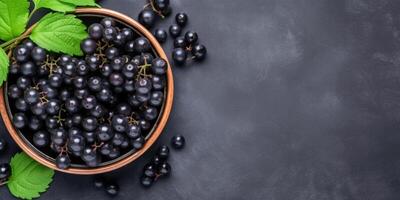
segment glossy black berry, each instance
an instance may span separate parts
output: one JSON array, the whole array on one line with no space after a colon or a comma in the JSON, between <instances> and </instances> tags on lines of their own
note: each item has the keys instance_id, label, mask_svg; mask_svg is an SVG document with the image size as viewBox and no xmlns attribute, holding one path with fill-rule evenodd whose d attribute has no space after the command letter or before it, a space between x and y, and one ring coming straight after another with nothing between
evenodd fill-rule
<instances>
[{"instance_id":1,"label":"glossy black berry","mask_svg":"<svg viewBox=\"0 0 400 200\"><path fill-rule=\"evenodd\" d=\"M137 65L136 65L133 63L126 63L122 68L122 72L123 76L127 79L133 79L137 73L138 69Z\"/></svg>"},{"instance_id":2,"label":"glossy black berry","mask_svg":"<svg viewBox=\"0 0 400 200\"><path fill-rule=\"evenodd\" d=\"M27 39L23 41L22 44L26 47L31 50L35 47L37 46L29 39Z\"/></svg>"},{"instance_id":3,"label":"glossy black berry","mask_svg":"<svg viewBox=\"0 0 400 200\"><path fill-rule=\"evenodd\" d=\"M180 37L175 38L174 43L174 48L181 48L185 49L187 46L185 38L182 36L178 36Z\"/></svg>"},{"instance_id":4,"label":"glossy black berry","mask_svg":"<svg viewBox=\"0 0 400 200\"><path fill-rule=\"evenodd\" d=\"M147 166L146 164L143 170L143 173L145 176L152 177L152 178L156 176L157 172L157 167L155 165L151 164L147 164Z\"/></svg>"},{"instance_id":5,"label":"glossy black berry","mask_svg":"<svg viewBox=\"0 0 400 200\"><path fill-rule=\"evenodd\" d=\"M163 59L161 58L157 58L152 61L152 65L151 68L154 74L158 75L162 75L166 73L167 67L168 66L166 61Z\"/></svg>"},{"instance_id":6,"label":"glossy black berry","mask_svg":"<svg viewBox=\"0 0 400 200\"><path fill-rule=\"evenodd\" d=\"M36 74L36 70L37 68L35 64L33 62L29 61L27 62L26 62L22 64L21 65L21 73L26 76L32 76Z\"/></svg>"},{"instance_id":7,"label":"glossy black berry","mask_svg":"<svg viewBox=\"0 0 400 200\"><path fill-rule=\"evenodd\" d=\"M121 31L121 33L125 36L125 40L127 41L132 40L134 36L134 31L133 33L132 29L128 28L123 28Z\"/></svg>"},{"instance_id":8,"label":"glossy black berry","mask_svg":"<svg viewBox=\"0 0 400 200\"><path fill-rule=\"evenodd\" d=\"M82 121L82 127L87 131L94 131L97 127L98 123L96 118L94 117L88 116L90 117L83 118Z\"/></svg>"},{"instance_id":9,"label":"glossy black berry","mask_svg":"<svg viewBox=\"0 0 400 200\"><path fill-rule=\"evenodd\" d=\"M65 101L65 106L66 110L70 113L74 113L78 112L79 108L80 108L79 101L79 100L74 97L70 98Z\"/></svg>"},{"instance_id":10,"label":"glossy black berry","mask_svg":"<svg viewBox=\"0 0 400 200\"><path fill-rule=\"evenodd\" d=\"M110 47L108 48L107 48L105 52L105 56L110 60L115 58L119 56L119 50L115 47Z\"/></svg>"},{"instance_id":11,"label":"glossy black berry","mask_svg":"<svg viewBox=\"0 0 400 200\"><path fill-rule=\"evenodd\" d=\"M113 41L116 36L117 32L117 30L113 27L106 27L103 31L103 38L107 41Z\"/></svg>"},{"instance_id":12,"label":"glossy black berry","mask_svg":"<svg viewBox=\"0 0 400 200\"><path fill-rule=\"evenodd\" d=\"M27 111L29 108L27 102L22 98L18 98L15 102L15 106L17 110L22 111Z\"/></svg>"},{"instance_id":13,"label":"glossy black berry","mask_svg":"<svg viewBox=\"0 0 400 200\"><path fill-rule=\"evenodd\" d=\"M27 77L22 76L18 78L17 81L17 87L23 90L27 89L31 84L31 79Z\"/></svg>"},{"instance_id":14,"label":"glossy black berry","mask_svg":"<svg viewBox=\"0 0 400 200\"><path fill-rule=\"evenodd\" d=\"M110 125L106 124L103 124L98 127L96 132L97 136L100 141L105 142L111 140L114 136L115 133L113 131Z\"/></svg>"},{"instance_id":15,"label":"glossy black berry","mask_svg":"<svg viewBox=\"0 0 400 200\"><path fill-rule=\"evenodd\" d=\"M185 144L185 138L181 135L175 135L177 136L173 136L171 140L171 144L173 148L177 149L181 149L184 148Z\"/></svg>"},{"instance_id":16,"label":"glossy black berry","mask_svg":"<svg viewBox=\"0 0 400 200\"><path fill-rule=\"evenodd\" d=\"M58 128L54 130L51 135L51 139L52 143L57 144L55 145L60 145L60 146L64 144L65 144L66 140L67 142L68 135L66 130L62 128Z\"/></svg>"},{"instance_id":17,"label":"glossy black berry","mask_svg":"<svg viewBox=\"0 0 400 200\"><path fill-rule=\"evenodd\" d=\"M170 1L168 0L153 0L155 8L160 11L165 11L168 7L169 9Z\"/></svg>"},{"instance_id":18,"label":"glossy black berry","mask_svg":"<svg viewBox=\"0 0 400 200\"><path fill-rule=\"evenodd\" d=\"M96 49L97 49L97 45L95 40L90 38L86 38L88 39L84 39L81 43L81 46L80 46L82 50L85 54L90 54L88 55L95 53Z\"/></svg>"},{"instance_id":19,"label":"glossy black berry","mask_svg":"<svg viewBox=\"0 0 400 200\"><path fill-rule=\"evenodd\" d=\"M151 107L146 108L144 112L144 115L145 119L151 121L156 119L158 115L158 111L157 108L153 107L149 106Z\"/></svg>"},{"instance_id":20,"label":"glossy black berry","mask_svg":"<svg viewBox=\"0 0 400 200\"><path fill-rule=\"evenodd\" d=\"M49 135L47 132L41 131L37 131L39 132L34 133L33 138L33 142L35 146L40 148L42 147L46 147L49 143L50 142Z\"/></svg>"},{"instance_id":21,"label":"glossy black berry","mask_svg":"<svg viewBox=\"0 0 400 200\"><path fill-rule=\"evenodd\" d=\"M132 139L135 139L141 136L141 127L139 125L133 124L131 125L129 125L127 132L127 136Z\"/></svg>"},{"instance_id":22,"label":"glossy black berry","mask_svg":"<svg viewBox=\"0 0 400 200\"><path fill-rule=\"evenodd\" d=\"M168 159L169 155L169 150L168 146L164 145L163 145L159 147L157 153L157 154L160 158L164 160Z\"/></svg>"},{"instance_id":23,"label":"glossy black berry","mask_svg":"<svg viewBox=\"0 0 400 200\"><path fill-rule=\"evenodd\" d=\"M51 114L58 114L59 110L60 112L61 107L59 101L54 99L50 99L47 104L46 107L46 113Z\"/></svg>"},{"instance_id":24,"label":"glossy black berry","mask_svg":"<svg viewBox=\"0 0 400 200\"><path fill-rule=\"evenodd\" d=\"M175 64L182 65L186 62L187 56L187 52L182 48L177 48L173 50L172 55L173 61L174 59Z\"/></svg>"},{"instance_id":25,"label":"glossy black berry","mask_svg":"<svg viewBox=\"0 0 400 200\"><path fill-rule=\"evenodd\" d=\"M32 114L36 115L40 116L38 115L42 115L46 113L46 108L47 104L40 102L38 102L32 105L31 106L31 110Z\"/></svg>"},{"instance_id":26,"label":"glossy black berry","mask_svg":"<svg viewBox=\"0 0 400 200\"><path fill-rule=\"evenodd\" d=\"M199 44L192 46L192 50L191 52L194 57L194 60L199 61L200 61L204 60L207 54L207 50L205 46L200 44Z\"/></svg>"},{"instance_id":27,"label":"glossy black berry","mask_svg":"<svg viewBox=\"0 0 400 200\"><path fill-rule=\"evenodd\" d=\"M86 64L88 65L90 70L93 71L97 70L100 64L100 60L98 56L94 55L90 55L92 56L86 56L85 61L86 59Z\"/></svg>"},{"instance_id":28,"label":"glossy black berry","mask_svg":"<svg viewBox=\"0 0 400 200\"><path fill-rule=\"evenodd\" d=\"M165 87L166 83L165 78L163 77L154 75L151 80L152 80L153 85L152 86L154 90L161 90Z\"/></svg>"},{"instance_id":29,"label":"glossy black berry","mask_svg":"<svg viewBox=\"0 0 400 200\"><path fill-rule=\"evenodd\" d=\"M24 128L27 124L27 119L25 114L23 113L16 113L15 115L14 113L13 119L13 123L15 127L20 129Z\"/></svg>"},{"instance_id":30,"label":"glossy black berry","mask_svg":"<svg viewBox=\"0 0 400 200\"><path fill-rule=\"evenodd\" d=\"M149 52L151 50L151 46L150 43L147 38L143 37L141 37L137 38L134 42L134 50L138 53L142 53Z\"/></svg>"},{"instance_id":31,"label":"glossy black berry","mask_svg":"<svg viewBox=\"0 0 400 200\"><path fill-rule=\"evenodd\" d=\"M132 140L131 142L133 147L136 149L141 149L143 146L145 142L145 139L141 136L137 138Z\"/></svg>"},{"instance_id":32,"label":"glossy black berry","mask_svg":"<svg viewBox=\"0 0 400 200\"><path fill-rule=\"evenodd\" d=\"M88 110L92 109L97 105L97 101L95 97L96 96L90 95L87 96L83 98L81 103L82 107Z\"/></svg>"},{"instance_id":33,"label":"glossy black berry","mask_svg":"<svg viewBox=\"0 0 400 200\"><path fill-rule=\"evenodd\" d=\"M45 124L48 129L53 129L57 127L58 123L57 119L54 117L50 117L45 119Z\"/></svg>"},{"instance_id":34,"label":"glossy black berry","mask_svg":"<svg viewBox=\"0 0 400 200\"><path fill-rule=\"evenodd\" d=\"M66 169L70 167L71 163L71 161L68 155L64 154L60 154L56 159L56 164L57 168L62 169Z\"/></svg>"},{"instance_id":35,"label":"glossy black berry","mask_svg":"<svg viewBox=\"0 0 400 200\"><path fill-rule=\"evenodd\" d=\"M51 87L56 88L60 87L61 86L63 82L63 78L60 74L54 73L53 75L52 73L49 77L48 82Z\"/></svg>"},{"instance_id":36,"label":"glossy black berry","mask_svg":"<svg viewBox=\"0 0 400 200\"><path fill-rule=\"evenodd\" d=\"M147 176L143 176L140 178L140 182L142 186L146 188L151 187L154 181L154 178L152 178Z\"/></svg>"},{"instance_id":37,"label":"glossy black berry","mask_svg":"<svg viewBox=\"0 0 400 200\"><path fill-rule=\"evenodd\" d=\"M103 25L102 25L98 23L93 23L95 24L90 25L88 29L89 36L93 39L98 40L102 38L104 28Z\"/></svg>"},{"instance_id":38,"label":"glossy black berry","mask_svg":"<svg viewBox=\"0 0 400 200\"><path fill-rule=\"evenodd\" d=\"M156 15L154 11L150 9L145 9L141 11L138 16L138 21L147 28L149 28L153 27L154 23L155 23Z\"/></svg>"},{"instance_id":39,"label":"glossy black berry","mask_svg":"<svg viewBox=\"0 0 400 200\"><path fill-rule=\"evenodd\" d=\"M175 20L178 25L182 27L185 27L188 21L188 17L186 13L180 12L181 13L177 13L175 17Z\"/></svg>"},{"instance_id":40,"label":"glossy black berry","mask_svg":"<svg viewBox=\"0 0 400 200\"><path fill-rule=\"evenodd\" d=\"M143 78L139 79L136 83L135 88L136 86L136 91L140 94L147 94L151 91L152 87L152 84L150 79L146 78Z\"/></svg>"},{"instance_id":41,"label":"glossy black berry","mask_svg":"<svg viewBox=\"0 0 400 200\"><path fill-rule=\"evenodd\" d=\"M114 115L112 119L112 125L115 131L121 132L125 132L128 126L128 122L126 117L122 115Z\"/></svg>"},{"instance_id":42,"label":"glossy black berry","mask_svg":"<svg viewBox=\"0 0 400 200\"><path fill-rule=\"evenodd\" d=\"M112 27L116 25L116 23L114 19L107 17L105 18L103 18L101 22L101 26L102 25L105 27Z\"/></svg>"},{"instance_id":43,"label":"glossy black berry","mask_svg":"<svg viewBox=\"0 0 400 200\"><path fill-rule=\"evenodd\" d=\"M116 86L120 86L124 83L124 79L122 75L122 74L114 72L115 73L112 73L109 77L109 81L111 85Z\"/></svg>"},{"instance_id":44,"label":"glossy black berry","mask_svg":"<svg viewBox=\"0 0 400 200\"><path fill-rule=\"evenodd\" d=\"M15 99L21 97L22 94L22 90L19 88L18 87L16 84L12 84L14 85L10 85L8 89L8 96L12 98L13 99Z\"/></svg>"},{"instance_id":45,"label":"glossy black berry","mask_svg":"<svg viewBox=\"0 0 400 200\"><path fill-rule=\"evenodd\" d=\"M171 171L171 165L170 167L169 163L165 162L163 163L162 163L159 167L158 171L161 176L166 176L170 175Z\"/></svg>"},{"instance_id":46,"label":"glossy black berry","mask_svg":"<svg viewBox=\"0 0 400 200\"><path fill-rule=\"evenodd\" d=\"M27 62L30 57L30 50L27 46L23 45L18 45L13 51L13 56L16 60L17 61L22 63L23 62Z\"/></svg>"},{"instance_id":47,"label":"glossy black berry","mask_svg":"<svg viewBox=\"0 0 400 200\"><path fill-rule=\"evenodd\" d=\"M158 42L162 43L166 42L168 36L166 31L163 29L155 29L155 30L153 34L158 41Z\"/></svg>"},{"instance_id":48,"label":"glossy black berry","mask_svg":"<svg viewBox=\"0 0 400 200\"><path fill-rule=\"evenodd\" d=\"M120 46L124 45L126 41L126 35L122 32L118 32L115 36L113 42L115 45Z\"/></svg>"},{"instance_id":49,"label":"glossy black berry","mask_svg":"<svg viewBox=\"0 0 400 200\"><path fill-rule=\"evenodd\" d=\"M175 38L179 36L180 36L181 32L182 32L182 28L178 25L176 24L174 24L169 27L169 32L172 37Z\"/></svg>"},{"instance_id":50,"label":"glossy black berry","mask_svg":"<svg viewBox=\"0 0 400 200\"><path fill-rule=\"evenodd\" d=\"M0 183L2 183L2 182L7 180L11 175L11 166L7 163L2 163L4 164L0 164Z\"/></svg>"},{"instance_id":51,"label":"glossy black berry","mask_svg":"<svg viewBox=\"0 0 400 200\"><path fill-rule=\"evenodd\" d=\"M185 36L185 40L187 44L192 45L196 44L198 40L198 35L197 33L192 31L188 31L187 33L186 31L184 38Z\"/></svg>"},{"instance_id":52,"label":"glossy black berry","mask_svg":"<svg viewBox=\"0 0 400 200\"><path fill-rule=\"evenodd\" d=\"M150 105L155 106L156 106L156 107L161 105L163 101L164 98L163 93L162 91L155 91L151 93L151 96L149 101Z\"/></svg>"},{"instance_id":53,"label":"glossy black berry","mask_svg":"<svg viewBox=\"0 0 400 200\"><path fill-rule=\"evenodd\" d=\"M85 145L85 138L82 136L77 134L77 135L70 136L69 139L68 146L69 150L76 151L74 152L81 151L84 149Z\"/></svg>"},{"instance_id":54,"label":"glossy black berry","mask_svg":"<svg viewBox=\"0 0 400 200\"><path fill-rule=\"evenodd\" d=\"M45 61L47 56L47 51L40 47L34 47L31 51L31 56L33 60L40 63Z\"/></svg>"}]
</instances>

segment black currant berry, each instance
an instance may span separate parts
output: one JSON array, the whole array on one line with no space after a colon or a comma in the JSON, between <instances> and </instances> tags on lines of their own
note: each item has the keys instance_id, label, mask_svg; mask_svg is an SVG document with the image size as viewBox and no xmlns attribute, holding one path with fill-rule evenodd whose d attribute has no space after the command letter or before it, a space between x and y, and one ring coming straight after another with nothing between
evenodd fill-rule
<instances>
[{"instance_id":1,"label":"black currant berry","mask_svg":"<svg viewBox=\"0 0 400 200\"><path fill-rule=\"evenodd\" d=\"M187 44L192 45L196 44L198 40L198 35L197 33L192 31L188 31L187 33L186 31L184 38L185 36L185 40Z\"/></svg>"},{"instance_id":2,"label":"black currant berry","mask_svg":"<svg viewBox=\"0 0 400 200\"><path fill-rule=\"evenodd\" d=\"M107 28L108 27L112 27L116 25L116 23L114 19L107 17L105 18L103 18L101 22L101 26L102 25Z\"/></svg>"},{"instance_id":3,"label":"black currant berry","mask_svg":"<svg viewBox=\"0 0 400 200\"><path fill-rule=\"evenodd\" d=\"M103 34L104 27L100 24L99 23L95 23L91 25L90 25L88 29L89 36L93 39L98 40L102 38Z\"/></svg>"},{"instance_id":4,"label":"black currant berry","mask_svg":"<svg viewBox=\"0 0 400 200\"><path fill-rule=\"evenodd\" d=\"M174 24L169 27L169 32L172 37L175 38L179 36L180 36L181 32L182 32L182 28L178 25L176 24Z\"/></svg>"},{"instance_id":5,"label":"black currant berry","mask_svg":"<svg viewBox=\"0 0 400 200\"><path fill-rule=\"evenodd\" d=\"M49 138L49 134L47 132L41 131L36 132L33 136L33 142L35 146L40 148L42 147L46 147L49 143L50 139Z\"/></svg>"},{"instance_id":6,"label":"black currant berry","mask_svg":"<svg viewBox=\"0 0 400 200\"><path fill-rule=\"evenodd\" d=\"M151 68L154 74L158 75L162 75L166 73L167 67L167 63L164 59L160 58L157 58L152 61L152 65Z\"/></svg>"},{"instance_id":7,"label":"black currant berry","mask_svg":"<svg viewBox=\"0 0 400 200\"><path fill-rule=\"evenodd\" d=\"M171 144L173 148L177 149L181 149L184 148L185 144L185 138L181 135L175 135L177 136L173 136L171 140Z\"/></svg>"},{"instance_id":8,"label":"black currant berry","mask_svg":"<svg viewBox=\"0 0 400 200\"><path fill-rule=\"evenodd\" d=\"M71 161L68 155L64 154L59 155L56 159L56 164L57 168L62 169L66 169L70 167L71 163Z\"/></svg>"},{"instance_id":9,"label":"black currant berry","mask_svg":"<svg viewBox=\"0 0 400 200\"><path fill-rule=\"evenodd\" d=\"M147 176L143 176L140 178L140 182L143 187L147 188L151 187L154 181L154 178L152 178Z\"/></svg>"},{"instance_id":10,"label":"black currant berry","mask_svg":"<svg viewBox=\"0 0 400 200\"><path fill-rule=\"evenodd\" d=\"M150 9L145 9L141 11L138 16L138 21L147 28L149 28L153 27L154 23L155 23L156 15L154 11Z\"/></svg>"},{"instance_id":11,"label":"black currant berry","mask_svg":"<svg viewBox=\"0 0 400 200\"><path fill-rule=\"evenodd\" d=\"M82 50L85 54L90 54L88 55L95 53L96 49L97 49L97 45L95 40L90 38L86 38L88 39L84 39L81 43L81 46L80 46Z\"/></svg>"},{"instance_id":12,"label":"black currant berry","mask_svg":"<svg viewBox=\"0 0 400 200\"><path fill-rule=\"evenodd\" d=\"M22 63L23 62L29 61L28 60L30 56L30 49L26 46L22 44L23 45L18 45L13 51L13 56L16 60L17 61Z\"/></svg>"},{"instance_id":13,"label":"black currant berry","mask_svg":"<svg viewBox=\"0 0 400 200\"><path fill-rule=\"evenodd\" d=\"M44 62L47 57L47 51L40 47L34 47L31 52L31 56L33 59L35 61L39 63L40 63Z\"/></svg>"},{"instance_id":14,"label":"black currant berry","mask_svg":"<svg viewBox=\"0 0 400 200\"><path fill-rule=\"evenodd\" d=\"M165 160L168 159L169 155L169 150L168 146L164 145L163 145L161 146L160 146L157 152L157 154L160 158Z\"/></svg>"},{"instance_id":15,"label":"black currant berry","mask_svg":"<svg viewBox=\"0 0 400 200\"><path fill-rule=\"evenodd\" d=\"M176 22L179 26L184 27L185 27L188 21L188 17L186 13L181 12L181 13L176 14L175 19Z\"/></svg>"},{"instance_id":16,"label":"black currant berry","mask_svg":"<svg viewBox=\"0 0 400 200\"><path fill-rule=\"evenodd\" d=\"M2 163L4 164L0 164L0 183L5 182L3 181L7 181L7 180L11 175L11 166L7 163Z\"/></svg>"},{"instance_id":17,"label":"black currant berry","mask_svg":"<svg viewBox=\"0 0 400 200\"><path fill-rule=\"evenodd\" d=\"M24 128L27 124L27 119L24 113L15 113L13 117L13 123L15 127L20 129Z\"/></svg>"},{"instance_id":18,"label":"black currant berry","mask_svg":"<svg viewBox=\"0 0 400 200\"><path fill-rule=\"evenodd\" d=\"M181 48L185 49L187 46L185 38L182 36L178 36L180 37L175 38L174 43L174 48Z\"/></svg>"},{"instance_id":19,"label":"black currant berry","mask_svg":"<svg viewBox=\"0 0 400 200\"><path fill-rule=\"evenodd\" d=\"M150 43L147 38L143 37L141 37L137 38L134 42L134 50L138 53L142 53L149 52L151 50L151 46Z\"/></svg>"},{"instance_id":20,"label":"black currant berry","mask_svg":"<svg viewBox=\"0 0 400 200\"><path fill-rule=\"evenodd\" d=\"M194 57L194 60L199 61L205 60L203 59L205 58L207 54L207 50L205 46L200 44L199 44L192 46L192 50L191 52Z\"/></svg>"},{"instance_id":21,"label":"black currant berry","mask_svg":"<svg viewBox=\"0 0 400 200\"><path fill-rule=\"evenodd\" d=\"M167 32L163 29L155 29L154 33L153 34L158 41L158 42L162 43L166 42L167 38Z\"/></svg>"},{"instance_id":22,"label":"black currant berry","mask_svg":"<svg viewBox=\"0 0 400 200\"><path fill-rule=\"evenodd\" d=\"M175 64L179 65L183 65L186 61L187 57L187 52L182 48L178 48L174 49L172 53L172 57L175 63Z\"/></svg>"}]
</instances>

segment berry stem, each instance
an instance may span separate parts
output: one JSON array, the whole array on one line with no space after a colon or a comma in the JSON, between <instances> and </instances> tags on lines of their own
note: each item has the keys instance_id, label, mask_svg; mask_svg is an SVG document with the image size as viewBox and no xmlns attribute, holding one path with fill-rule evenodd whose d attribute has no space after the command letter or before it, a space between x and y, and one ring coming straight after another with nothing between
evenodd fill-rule
<instances>
[{"instance_id":1,"label":"berry stem","mask_svg":"<svg viewBox=\"0 0 400 200\"><path fill-rule=\"evenodd\" d=\"M5 182L0 182L0 187L5 185L9 182L7 181L3 181Z\"/></svg>"}]
</instances>

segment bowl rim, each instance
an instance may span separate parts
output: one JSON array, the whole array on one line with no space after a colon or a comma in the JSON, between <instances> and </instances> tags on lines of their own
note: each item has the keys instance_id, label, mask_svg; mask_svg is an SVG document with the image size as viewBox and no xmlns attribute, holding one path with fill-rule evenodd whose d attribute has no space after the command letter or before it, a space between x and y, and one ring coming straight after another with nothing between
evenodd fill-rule
<instances>
[{"instance_id":1,"label":"bowl rim","mask_svg":"<svg viewBox=\"0 0 400 200\"><path fill-rule=\"evenodd\" d=\"M7 130L12 138L23 151L36 161L52 169L70 174L85 175L99 174L109 172L120 168L127 165L140 157L154 144L161 134L167 122L172 109L174 92L174 87L172 69L165 52L154 36L142 25L130 17L119 12L103 8L77 8L74 13L79 14L91 14L114 18L134 28L150 41L150 42L158 56L166 60L168 65L167 74L166 72L167 81L165 99L162 114L159 119L157 124L153 127L153 131L142 148L120 160L104 166L93 168L83 168L71 167L67 169L58 169L55 164L47 159L41 156L40 153L31 148L25 141L17 132L8 113L4 91L6 90L2 87L0 89L0 113ZM31 27L25 32L29 32L33 29Z\"/></svg>"}]
</instances>

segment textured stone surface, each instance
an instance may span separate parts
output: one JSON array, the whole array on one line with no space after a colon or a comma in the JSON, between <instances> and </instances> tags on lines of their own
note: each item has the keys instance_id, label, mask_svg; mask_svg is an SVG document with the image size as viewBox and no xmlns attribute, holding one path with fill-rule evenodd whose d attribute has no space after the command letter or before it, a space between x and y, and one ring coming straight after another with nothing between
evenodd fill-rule
<instances>
[{"instance_id":1,"label":"textured stone surface","mask_svg":"<svg viewBox=\"0 0 400 200\"><path fill-rule=\"evenodd\" d=\"M182 68L174 68L176 91L174 107L169 123L159 143L167 143L172 135L179 133L185 135L188 147L180 152L173 151L171 162L174 174L168 179L159 181L152 189L146 190L139 186L138 179L142 167L150 155L110 175L119 178L122 193L114 199L128 200L181 199L202 200L206 199L303 200L394 200L400 198L400 73L400 1L393 0L184 0L171 0L175 11L186 11L190 17L189 29L198 31L201 41L209 48L209 58L202 64L195 64ZM92 178L67 175L58 173L49 191L40 199L49 200L75 200L109 199L103 192L94 189L91 182ZM123 12L135 18L139 10L144 4L144 0L105 0L101 2L104 7ZM12 199L6 189L2 188L0 192L1 199ZM163 27L170 26L172 17L158 24ZM7 160L15 149L11 149L1 160ZM164 46L169 53L172 47L171 41ZM6 134L2 125L2 133Z\"/></svg>"}]
</instances>

